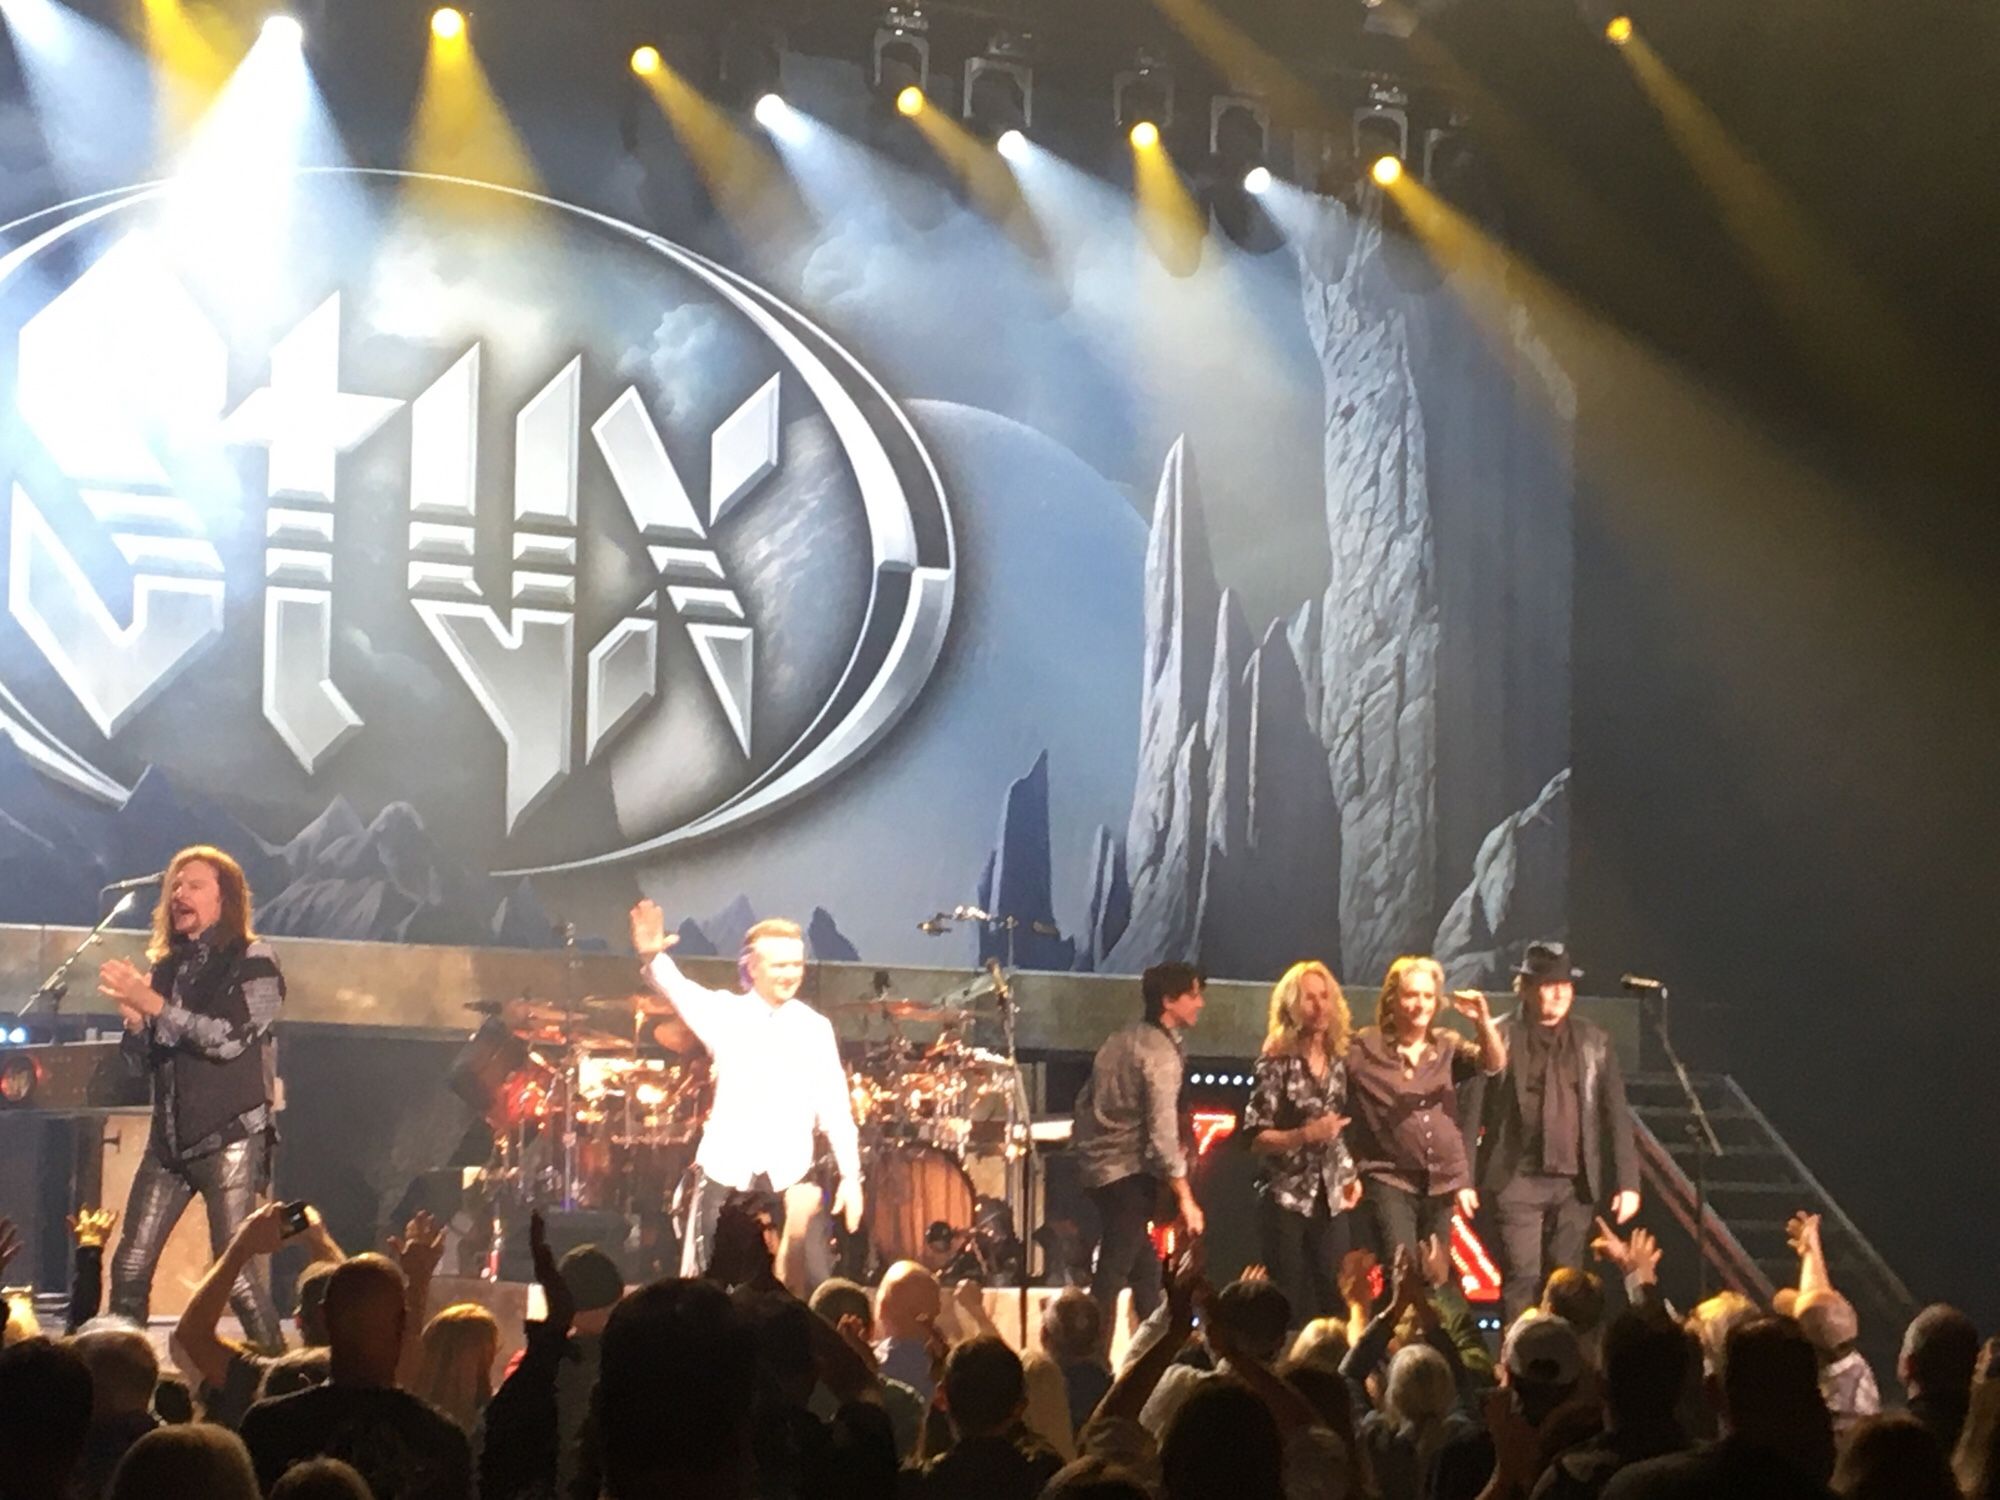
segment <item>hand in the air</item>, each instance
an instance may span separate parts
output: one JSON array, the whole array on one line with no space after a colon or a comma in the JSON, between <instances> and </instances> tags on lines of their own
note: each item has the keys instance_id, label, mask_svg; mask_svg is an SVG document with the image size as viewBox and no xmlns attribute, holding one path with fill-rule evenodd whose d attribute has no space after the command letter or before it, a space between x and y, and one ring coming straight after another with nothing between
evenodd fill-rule
<instances>
[{"instance_id":1,"label":"hand in the air","mask_svg":"<svg viewBox=\"0 0 2000 1500\"><path fill-rule=\"evenodd\" d=\"M629 916L629 928L632 945L642 963L647 963L677 943L679 934L667 931L665 919L660 907L650 899L642 899L631 908Z\"/></svg>"},{"instance_id":2,"label":"hand in the air","mask_svg":"<svg viewBox=\"0 0 2000 1500\"><path fill-rule=\"evenodd\" d=\"M408 1222L401 1237L390 1235L387 1240L388 1247L409 1280L430 1280L444 1252L445 1230L443 1225L435 1223L428 1212L419 1210Z\"/></svg>"},{"instance_id":3,"label":"hand in the air","mask_svg":"<svg viewBox=\"0 0 2000 1500\"><path fill-rule=\"evenodd\" d=\"M1443 1237L1433 1234L1420 1241L1418 1248L1418 1262L1425 1281L1433 1288L1439 1288L1447 1284L1453 1277L1454 1269L1450 1253Z\"/></svg>"},{"instance_id":4,"label":"hand in the air","mask_svg":"<svg viewBox=\"0 0 2000 1500\"><path fill-rule=\"evenodd\" d=\"M1376 1296L1372 1280L1379 1267L1378 1258L1368 1249L1356 1249L1348 1252L1342 1259L1338 1277L1338 1285L1344 1301L1350 1306L1369 1307Z\"/></svg>"},{"instance_id":5,"label":"hand in the air","mask_svg":"<svg viewBox=\"0 0 2000 1500\"><path fill-rule=\"evenodd\" d=\"M1453 990L1449 996L1455 1008L1470 1019L1482 1026L1491 1020L1490 1004L1484 992L1474 989Z\"/></svg>"},{"instance_id":6,"label":"hand in the air","mask_svg":"<svg viewBox=\"0 0 2000 1500\"><path fill-rule=\"evenodd\" d=\"M78 1247L101 1247L107 1243L118 1216L117 1210L83 1207L67 1221Z\"/></svg>"}]
</instances>

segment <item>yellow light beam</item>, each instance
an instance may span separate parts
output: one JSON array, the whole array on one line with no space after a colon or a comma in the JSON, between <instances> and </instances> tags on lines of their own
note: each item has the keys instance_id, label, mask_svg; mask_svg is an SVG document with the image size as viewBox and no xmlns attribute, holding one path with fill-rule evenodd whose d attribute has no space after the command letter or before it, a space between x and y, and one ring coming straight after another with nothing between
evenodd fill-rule
<instances>
[{"instance_id":1,"label":"yellow light beam","mask_svg":"<svg viewBox=\"0 0 2000 1500\"><path fill-rule=\"evenodd\" d=\"M1024 252L1039 258L1047 253L1047 241L1040 225L1022 195L1017 177L995 148L937 108L927 108L911 118L914 125L954 174L964 183L973 202L988 220L1002 228Z\"/></svg>"},{"instance_id":2,"label":"yellow light beam","mask_svg":"<svg viewBox=\"0 0 2000 1500\"><path fill-rule=\"evenodd\" d=\"M533 162L491 87L464 28L448 37L432 30L405 162L412 170L468 178L532 191L540 189L540 179ZM518 201L491 194L493 204Z\"/></svg>"},{"instance_id":3,"label":"yellow light beam","mask_svg":"<svg viewBox=\"0 0 2000 1500\"><path fill-rule=\"evenodd\" d=\"M1446 285L1473 315L1504 365L1564 403L1588 402L1589 414L1575 425L1577 470L1590 480L1593 519L1625 559L1659 578L1658 594L1681 601L1674 617L1690 652L1713 669L1716 707L1743 730L1772 736L1760 753L1771 766L1793 765L1801 754L1831 755L1881 713L1881 690L1902 693L1897 713L1910 724L1966 723L1964 678L1955 670L1912 672L1909 665L1942 642L1984 640L1992 631L1990 593L1940 573L1928 539L1772 439L1734 404L1581 306L1408 175L1391 191L1414 232L1454 271ZM1857 792L1854 811L1884 840L1907 834L1909 789L1900 785L1873 797ZM1795 713L1774 705L1774 688L1786 702L1812 704L1814 721L1803 740ZM1797 682L1775 684L1772 663L1782 659ZM1866 576L1866 596L1860 599L1841 582ZM1758 640L1758 651L1742 650L1746 635Z\"/></svg>"},{"instance_id":4,"label":"yellow light beam","mask_svg":"<svg viewBox=\"0 0 2000 1500\"><path fill-rule=\"evenodd\" d=\"M661 67L640 79L671 125L723 218L748 245L774 243L810 215L782 165L769 148L737 127L724 112L663 60Z\"/></svg>"},{"instance_id":5,"label":"yellow light beam","mask_svg":"<svg viewBox=\"0 0 2000 1500\"><path fill-rule=\"evenodd\" d=\"M1261 95L1278 117L1292 124L1330 128L1336 121L1316 91L1299 79L1289 68L1225 18L1221 17L1203 0L1154 0L1155 7L1228 79Z\"/></svg>"},{"instance_id":6,"label":"yellow light beam","mask_svg":"<svg viewBox=\"0 0 2000 1500\"><path fill-rule=\"evenodd\" d=\"M1851 405L1919 442L1947 431L1977 437L1986 432L1986 417L1936 365L1881 296L1813 224L1801 205L1733 140L1721 122L1639 34L1634 33L1617 50L1655 106L1681 150L1717 204L1727 227L1802 347Z\"/></svg>"},{"instance_id":7,"label":"yellow light beam","mask_svg":"<svg viewBox=\"0 0 2000 1500\"><path fill-rule=\"evenodd\" d=\"M1135 203L1142 234L1167 266L1185 275L1199 266L1207 227L1206 214L1193 197L1165 146L1156 140L1150 147L1134 142L1132 149Z\"/></svg>"},{"instance_id":8,"label":"yellow light beam","mask_svg":"<svg viewBox=\"0 0 2000 1500\"><path fill-rule=\"evenodd\" d=\"M181 0L141 0L142 28L146 49L160 83L156 91L160 144L164 147L185 136L213 103L247 50L246 40L211 6L192 14Z\"/></svg>"}]
</instances>

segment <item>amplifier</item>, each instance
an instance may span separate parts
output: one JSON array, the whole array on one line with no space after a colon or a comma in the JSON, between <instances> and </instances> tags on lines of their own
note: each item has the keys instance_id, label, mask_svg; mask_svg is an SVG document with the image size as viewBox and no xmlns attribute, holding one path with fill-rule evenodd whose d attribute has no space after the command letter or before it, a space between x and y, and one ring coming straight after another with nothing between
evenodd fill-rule
<instances>
[{"instance_id":1,"label":"amplifier","mask_svg":"<svg viewBox=\"0 0 2000 1500\"><path fill-rule=\"evenodd\" d=\"M81 1111L144 1107L150 1103L149 1081L143 1072L133 1070L122 1055L118 1040L107 1040L0 1048L0 1110Z\"/></svg>"}]
</instances>

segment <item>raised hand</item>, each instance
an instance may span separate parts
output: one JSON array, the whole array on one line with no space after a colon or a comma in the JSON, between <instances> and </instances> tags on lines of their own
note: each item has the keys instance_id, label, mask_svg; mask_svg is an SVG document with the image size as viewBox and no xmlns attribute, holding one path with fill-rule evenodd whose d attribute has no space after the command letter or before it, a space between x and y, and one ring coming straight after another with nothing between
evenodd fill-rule
<instances>
[{"instance_id":1,"label":"raised hand","mask_svg":"<svg viewBox=\"0 0 2000 1500\"><path fill-rule=\"evenodd\" d=\"M545 1313L542 1326L561 1336L566 1336L574 1318L574 1297L560 1273L558 1264L547 1241L545 1221L541 1212L537 1210L531 1213L529 1229L531 1259L536 1280L544 1293Z\"/></svg>"},{"instance_id":2,"label":"raised hand","mask_svg":"<svg viewBox=\"0 0 2000 1500\"><path fill-rule=\"evenodd\" d=\"M79 1247L103 1247L107 1242L119 1216L116 1210L86 1207L80 1207L76 1215L70 1217L67 1222L73 1237Z\"/></svg>"},{"instance_id":3,"label":"raised hand","mask_svg":"<svg viewBox=\"0 0 2000 1500\"><path fill-rule=\"evenodd\" d=\"M629 916L629 929L632 945L642 963L647 963L677 943L679 934L668 932L661 908L650 899L642 899L631 908Z\"/></svg>"},{"instance_id":4,"label":"raised hand","mask_svg":"<svg viewBox=\"0 0 2000 1500\"><path fill-rule=\"evenodd\" d=\"M1243 1282L1267 1282L1271 1279L1268 1267L1261 1263L1252 1263L1245 1266L1241 1272L1238 1279Z\"/></svg>"},{"instance_id":5,"label":"raised hand","mask_svg":"<svg viewBox=\"0 0 2000 1500\"><path fill-rule=\"evenodd\" d=\"M1631 1266L1631 1247L1602 1216L1596 1216L1594 1220L1597 1232L1590 1243L1589 1248L1597 1257L1606 1261L1615 1267L1621 1275L1629 1273Z\"/></svg>"},{"instance_id":6,"label":"raised hand","mask_svg":"<svg viewBox=\"0 0 2000 1500\"><path fill-rule=\"evenodd\" d=\"M1662 1252L1656 1237L1648 1230L1642 1227L1634 1229L1629 1242L1629 1262L1627 1274L1646 1284L1655 1283Z\"/></svg>"},{"instance_id":7,"label":"raised hand","mask_svg":"<svg viewBox=\"0 0 2000 1500\"><path fill-rule=\"evenodd\" d=\"M285 1244L285 1203L274 1201L265 1204L245 1218L236 1230L235 1241L248 1254L260 1256L273 1254Z\"/></svg>"},{"instance_id":8,"label":"raised hand","mask_svg":"<svg viewBox=\"0 0 2000 1500\"><path fill-rule=\"evenodd\" d=\"M1338 1275L1338 1285L1344 1301L1350 1306L1368 1307L1374 1301L1373 1278L1380 1265L1377 1257L1367 1249L1350 1250L1343 1258Z\"/></svg>"},{"instance_id":9,"label":"raised hand","mask_svg":"<svg viewBox=\"0 0 2000 1500\"><path fill-rule=\"evenodd\" d=\"M1801 1258L1821 1248L1820 1233L1821 1215L1807 1211L1798 1211L1789 1218L1786 1225L1786 1238L1791 1249Z\"/></svg>"},{"instance_id":10,"label":"raised hand","mask_svg":"<svg viewBox=\"0 0 2000 1500\"><path fill-rule=\"evenodd\" d=\"M1421 1241L1418 1247L1418 1262L1425 1281L1434 1289L1447 1285L1454 1275L1454 1268L1448 1248L1442 1236L1432 1235Z\"/></svg>"},{"instance_id":11,"label":"raised hand","mask_svg":"<svg viewBox=\"0 0 2000 1500\"><path fill-rule=\"evenodd\" d=\"M434 1222L429 1212L419 1210L408 1222L401 1237L390 1235L387 1241L388 1246L409 1281L429 1280L443 1255L445 1238L445 1227Z\"/></svg>"},{"instance_id":12,"label":"raised hand","mask_svg":"<svg viewBox=\"0 0 2000 1500\"><path fill-rule=\"evenodd\" d=\"M1462 989L1449 992L1453 1007L1482 1027L1492 1021L1489 1002L1484 992L1476 989Z\"/></svg>"}]
</instances>

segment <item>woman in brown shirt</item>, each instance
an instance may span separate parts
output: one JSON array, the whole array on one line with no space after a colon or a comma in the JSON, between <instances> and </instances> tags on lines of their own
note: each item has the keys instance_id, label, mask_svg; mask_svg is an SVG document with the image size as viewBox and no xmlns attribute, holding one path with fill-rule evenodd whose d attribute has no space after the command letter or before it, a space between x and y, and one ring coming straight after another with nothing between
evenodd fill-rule
<instances>
[{"instance_id":1,"label":"woman in brown shirt","mask_svg":"<svg viewBox=\"0 0 2000 1500\"><path fill-rule=\"evenodd\" d=\"M1478 1206L1466 1143L1460 1131L1456 1087L1477 1073L1494 1074L1506 1066L1506 1050L1483 993L1476 990L1451 991L1450 1002L1475 1024L1477 1043L1436 1025L1444 988L1443 968L1432 957L1404 956L1391 963L1378 999L1376 1024L1357 1033L1347 1051L1348 1111L1353 1120L1346 1135L1375 1225L1383 1264L1389 1264L1398 1245L1416 1246L1434 1234L1449 1239L1453 1209L1469 1218Z\"/></svg>"}]
</instances>

